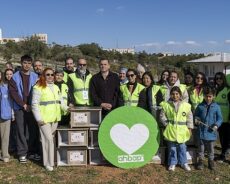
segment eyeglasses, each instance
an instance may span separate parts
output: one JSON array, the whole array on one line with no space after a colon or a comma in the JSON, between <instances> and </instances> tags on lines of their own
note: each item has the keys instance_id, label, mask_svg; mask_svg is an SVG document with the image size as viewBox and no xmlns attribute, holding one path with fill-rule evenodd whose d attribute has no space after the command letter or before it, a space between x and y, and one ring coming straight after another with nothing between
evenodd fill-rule
<instances>
[{"instance_id":1,"label":"eyeglasses","mask_svg":"<svg viewBox=\"0 0 230 184\"><path fill-rule=\"evenodd\" d=\"M196 77L196 79L204 80L203 79L203 77Z\"/></svg>"},{"instance_id":2,"label":"eyeglasses","mask_svg":"<svg viewBox=\"0 0 230 184\"><path fill-rule=\"evenodd\" d=\"M224 80L220 77L216 77L215 80Z\"/></svg>"},{"instance_id":3,"label":"eyeglasses","mask_svg":"<svg viewBox=\"0 0 230 184\"><path fill-rule=\"evenodd\" d=\"M86 64L77 64L80 66L86 66Z\"/></svg>"},{"instance_id":4,"label":"eyeglasses","mask_svg":"<svg viewBox=\"0 0 230 184\"><path fill-rule=\"evenodd\" d=\"M131 74L126 76L128 77L126 78L133 77L134 77L135 74Z\"/></svg>"},{"instance_id":5,"label":"eyeglasses","mask_svg":"<svg viewBox=\"0 0 230 184\"><path fill-rule=\"evenodd\" d=\"M47 73L46 76L54 76L54 74Z\"/></svg>"}]
</instances>

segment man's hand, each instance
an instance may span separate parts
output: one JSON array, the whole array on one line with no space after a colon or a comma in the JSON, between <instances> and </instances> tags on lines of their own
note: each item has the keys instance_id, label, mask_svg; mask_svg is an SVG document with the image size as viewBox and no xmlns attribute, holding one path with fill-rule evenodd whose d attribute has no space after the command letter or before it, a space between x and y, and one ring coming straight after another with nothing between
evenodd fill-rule
<instances>
[{"instance_id":1,"label":"man's hand","mask_svg":"<svg viewBox=\"0 0 230 184\"><path fill-rule=\"evenodd\" d=\"M101 107L105 110L111 110L112 106L111 104L107 103L101 103Z\"/></svg>"}]
</instances>

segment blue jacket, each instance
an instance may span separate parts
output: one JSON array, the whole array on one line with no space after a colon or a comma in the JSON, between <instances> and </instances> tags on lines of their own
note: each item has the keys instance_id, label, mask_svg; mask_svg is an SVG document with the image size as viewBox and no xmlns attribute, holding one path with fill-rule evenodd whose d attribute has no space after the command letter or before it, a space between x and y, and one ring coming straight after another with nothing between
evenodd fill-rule
<instances>
[{"instance_id":1,"label":"blue jacket","mask_svg":"<svg viewBox=\"0 0 230 184\"><path fill-rule=\"evenodd\" d=\"M6 84L2 84L4 85L0 85L0 118L4 120L10 120L12 117L12 101L9 96L8 87L8 85Z\"/></svg>"},{"instance_id":2,"label":"blue jacket","mask_svg":"<svg viewBox=\"0 0 230 184\"><path fill-rule=\"evenodd\" d=\"M208 104L204 101L201 103L200 103L196 109L195 113L195 117L199 117L202 122L212 127L216 125L218 127L222 124L222 120L223 121L220 107L217 103L213 102L208 106ZM198 136L200 139L207 140L216 140L217 138L217 132L215 132L209 128L201 124L198 127Z\"/></svg>"},{"instance_id":3,"label":"blue jacket","mask_svg":"<svg viewBox=\"0 0 230 184\"><path fill-rule=\"evenodd\" d=\"M14 77L12 77L16 84L19 96L20 96L22 100L23 98L23 85L22 78L19 70L18 72L17 72L12 76ZM38 75L36 73L32 72L30 72L29 85L29 94L32 88L36 83L38 78ZM17 110L22 109L21 105L20 107L14 100L13 106L14 110ZM30 102L29 103L30 105Z\"/></svg>"}]
</instances>

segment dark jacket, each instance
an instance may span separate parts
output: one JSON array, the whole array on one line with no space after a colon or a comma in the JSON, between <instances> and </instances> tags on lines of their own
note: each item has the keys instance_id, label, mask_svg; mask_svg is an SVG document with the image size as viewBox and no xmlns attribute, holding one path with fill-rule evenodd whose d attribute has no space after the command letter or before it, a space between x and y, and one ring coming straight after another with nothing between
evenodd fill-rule
<instances>
[{"instance_id":1,"label":"dark jacket","mask_svg":"<svg viewBox=\"0 0 230 184\"><path fill-rule=\"evenodd\" d=\"M110 71L106 79L104 79L101 73L101 71L93 76L91 80L89 89L89 93L93 102L95 106L99 106L103 103L108 103L112 105L112 109L113 109L119 106L120 100L119 95L120 97L120 81L118 75ZM109 112L104 110L103 109L102 114L106 114Z\"/></svg>"}]
</instances>

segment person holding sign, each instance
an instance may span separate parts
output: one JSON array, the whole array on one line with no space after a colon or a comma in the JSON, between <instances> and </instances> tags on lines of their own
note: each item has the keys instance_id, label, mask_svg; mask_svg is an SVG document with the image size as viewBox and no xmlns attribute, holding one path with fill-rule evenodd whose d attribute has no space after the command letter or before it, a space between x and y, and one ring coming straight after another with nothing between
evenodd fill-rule
<instances>
[{"instance_id":1,"label":"person holding sign","mask_svg":"<svg viewBox=\"0 0 230 184\"><path fill-rule=\"evenodd\" d=\"M164 138L167 140L168 144L168 159L169 171L174 171L177 164L180 164L182 168L183 168L187 171L190 171L191 169L187 163L186 148L185 142L189 140L191 135L191 130L193 127L193 115L191 109L191 105L188 103L181 100L182 94L181 89L177 86L175 86L171 89L170 94L170 98L168 102L163 101L161 104L162 110L160 114L160 119L162 123L165 127L165 129L163 133Z\"/></svg>"},{"instance_id":2,"label":"person holding sign","mask_svg":"<svg viewBox=\"0 0 230 184\"><path fill-rule=\"evenodd\" d=\"M140 93L145 87L137 82L137 72L133 69L128 69L126 76L127 76L129 82L126 84L120 86L120 89L122 96L123 101L125 106L137 106Z\"/></svg>"},{"instance_id":3,"label":"person holding sign","mask_svg":"<svg viewBox=\"0 0 230 184\"><path fill-rule=\"evenodd\" d=\"M67 107L64 101L63 101L61 93L58 87L54 83L54 71L50 68L46 68L43 72L37 83L33 88L32 99L32 111L37 122L40 130L40 134L42 142L43 158L43 163L47 171L53 171L54 161L54 148L53 135L56 130L58 123L61 119L61 107L63 110L67 110Z\"/></svg>"}]
</instances>

